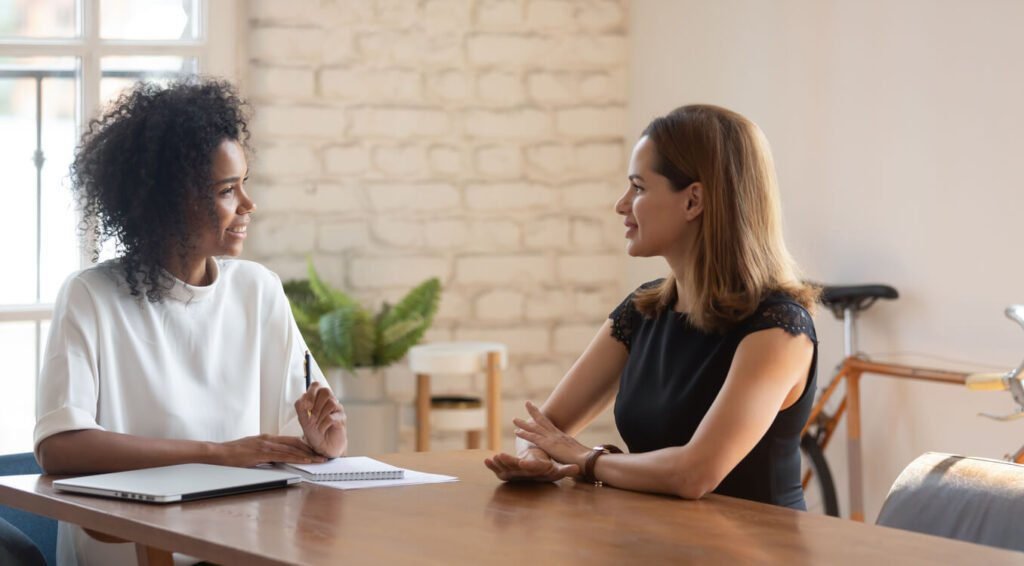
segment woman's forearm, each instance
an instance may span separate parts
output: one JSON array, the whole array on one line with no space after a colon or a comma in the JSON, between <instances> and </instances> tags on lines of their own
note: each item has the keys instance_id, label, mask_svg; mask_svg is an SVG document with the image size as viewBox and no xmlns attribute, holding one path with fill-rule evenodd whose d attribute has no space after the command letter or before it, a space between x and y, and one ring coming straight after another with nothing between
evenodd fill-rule
<instances>
[{"instance_id":1,"label":"woman's forearm","mask_svg":"<svg viewBox=\"0 0 1024 566\"><path fill-rule=\"evenodd\" d=\"M693 455L693 451L684 446L667 448L639 454L607 454L599 457L594 466L594 477L611 486L629 490L669 494L688 499L698 499L716 488L721 479L716 472Z\"/></svg>"},{"instance_id":2,"label":"woman's forearm","mask_svg":"<svg viewBox=\"0 0 1024 566\"><path fill-rule=\"evenodd\" d=\"M44 439L37 449L40 466L49 474L84 474L110 472L185 463L219 463L221 450L217 443L198 441L150 438L99 430L92 429L63 432Z\"/></svg>"}]
</instances>

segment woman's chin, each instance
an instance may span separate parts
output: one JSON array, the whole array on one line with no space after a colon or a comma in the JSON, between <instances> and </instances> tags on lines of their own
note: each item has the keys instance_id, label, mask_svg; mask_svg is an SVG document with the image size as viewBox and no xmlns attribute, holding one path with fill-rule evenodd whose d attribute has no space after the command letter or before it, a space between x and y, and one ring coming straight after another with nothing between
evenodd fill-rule
<instances>
[{"instance_id":1,"label":"woman's chin","mask_svg":"<svg viewBox=\"0 0 1024 566\"><path fill-rule=\"evenodd\" d=\"M237 246L228 246L221 249L217 256L222 257L236 257L240 256L243 250L243 246L239 245Z\"/></svg>"}]
</instances>

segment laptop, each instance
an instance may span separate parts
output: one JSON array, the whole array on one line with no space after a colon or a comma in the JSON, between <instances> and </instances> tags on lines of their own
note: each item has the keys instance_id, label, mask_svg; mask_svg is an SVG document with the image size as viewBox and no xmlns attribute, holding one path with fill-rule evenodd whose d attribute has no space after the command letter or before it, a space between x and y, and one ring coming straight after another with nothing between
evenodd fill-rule
<instances>
[{"instance_id":1,"label":"laptop","mask_svg":"<svg viewBox=\"0 0 1024 566\"><path fill-rule=\"evenodd\" d=\"M156 503L172 503L284 487L301 482L301 477L295 474L274 470L230 467L204 464L181 464L175 465L71 478L53 481L53 485L56 490L108 497Z\"/></svg>"}]
</instances>

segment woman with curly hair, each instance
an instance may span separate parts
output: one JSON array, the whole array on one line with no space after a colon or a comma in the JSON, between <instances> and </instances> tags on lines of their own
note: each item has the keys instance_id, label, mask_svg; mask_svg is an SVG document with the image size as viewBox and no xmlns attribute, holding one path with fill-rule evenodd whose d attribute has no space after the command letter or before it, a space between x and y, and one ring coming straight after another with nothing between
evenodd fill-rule
<instances>
[{"instance_id":1,"label":"woman with curly hair","mask_svg":"<svg viewBox=\"0 0 1024 566\"><path fill-rule=\"evenodd\" d=\"M527 402L530 419L515 419L517 438L525 442L515 455L499 454L485 464L502 479L552 480L571 475L625 489L670 494L693 500L711 492L794 508L805 508L800 473L799 437L814 398L817 343L810 312L818 291L800 282L782 237L779 199L770 152L761 130L744 116L717 106L692 104L651 121L634 147L628 174L628 186L614 208L623 219L629 256L665 258L669 276L640 286L619 305L541 408ZM609 445L587 447L572 437L613 401L615 421L629 454Z\"/></svg>"},{"instance_id":2,"label":"woman with curly hair","mask_svg":"<svg viewBox=\"0 0 1024 566\"><path fill-rule=\"evenodd\" d=\"M247 190L247 108L227 82L191 79L165 86L141 83L119 98L101 118L91 121L71 167L71 184L85 217L103 239L115 239L120 257L71 275L58 295L38 388L34 454L47 473L69 474L97 473L193 462L246 467L271 462L310 463L341 455L347 446L345 414L314 363L312 387L304 391L304 346L278 276L258 264L238 259L256 206ZM105 545L62 523L58 546L63 562L118 563L134 560L131 545Z\"/></svg>"}]
</instances>

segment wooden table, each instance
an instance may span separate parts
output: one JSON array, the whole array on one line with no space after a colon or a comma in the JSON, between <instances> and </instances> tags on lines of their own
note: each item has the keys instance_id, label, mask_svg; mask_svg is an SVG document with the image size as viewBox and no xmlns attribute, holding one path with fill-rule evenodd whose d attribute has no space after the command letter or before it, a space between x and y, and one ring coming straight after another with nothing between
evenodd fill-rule
<instances>
[{"instance_id":1,"label":"wooden table","mask_svg":"<svg viewBox=\"0 0 1024 566\"><path fill-rule=\"evenodd\" d=\"M556 484L501 484L481 465L487 451L392 454L378 458L399 466L460 476L459 483L343 491L308 484L279 490L172 505L136 503L54 492L51 476L15 476L0 478L0 503L75 523L156 548L179 551L222 564L530 564L615 564L706 563L839 564L922 563L1022 564L1024 554L816 515L714 495L697 502L575 483L568 479Z\"/></svg>"}]
</instances>

